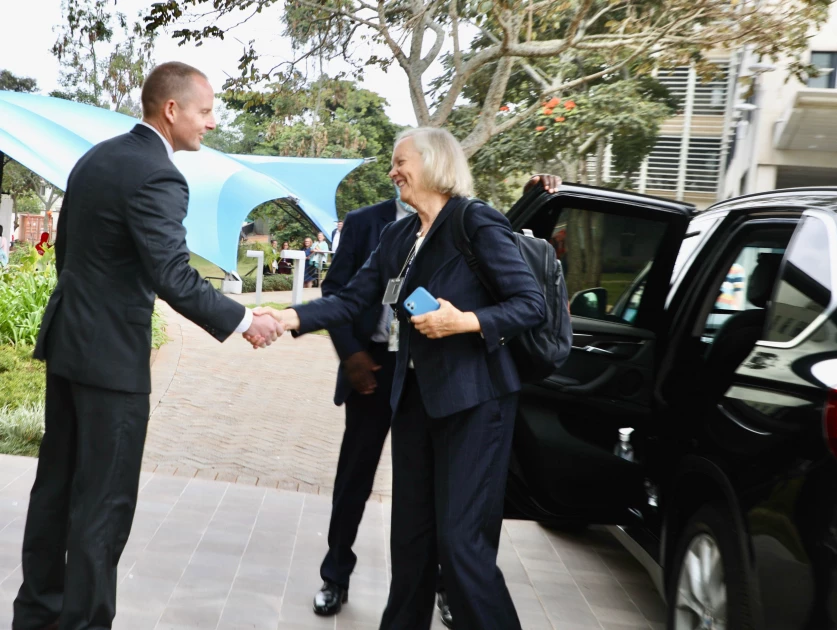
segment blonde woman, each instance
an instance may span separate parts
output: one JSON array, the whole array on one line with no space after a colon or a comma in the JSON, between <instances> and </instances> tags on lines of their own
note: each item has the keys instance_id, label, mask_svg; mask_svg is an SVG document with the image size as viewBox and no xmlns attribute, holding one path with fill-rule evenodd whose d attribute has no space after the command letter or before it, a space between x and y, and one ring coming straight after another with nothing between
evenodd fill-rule
<instances>
[{"instance_id":1,"label":"blonde woman","mask_svg":"<svg viewBox=\"0 0 837 630\"><path fill-rule=\"evenodd\" d=\"M293 309L269 312L289 329L303 333L347 323L382 301L392 313L391 348L397 352L391 402L394 412L391 429L393 465L392 550L392 584L381 630L427 629L431 626L438 559L444 573L450 608L458 630L519 630L520 623L496 559L501 529L503 502L520 381L506 340L541 322L546 314L543 294L517 248L509 223L501 213L479 202L471 206L464 220L476 256L486 275L494 280L499 302L495 302L457 249L450 214L472 194L472 179L462 147L448 131L422 127L400 134L393 151L391 176L403 199L418 212L386 227L379 246L343 292ZM439 310L411 318L401 304L419 286L438 298Z\"/></svg>"}]
</instances>

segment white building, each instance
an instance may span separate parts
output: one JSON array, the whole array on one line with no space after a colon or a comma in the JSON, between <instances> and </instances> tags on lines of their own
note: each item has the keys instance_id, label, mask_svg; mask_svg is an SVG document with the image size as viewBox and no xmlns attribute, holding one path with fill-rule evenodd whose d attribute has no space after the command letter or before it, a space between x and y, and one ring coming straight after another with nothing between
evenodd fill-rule
<instances>
[{"instance_id":1,"label":"white building","mask_svg":"<svg viewBox=\"0 0 837 630\"><path fill-rule=\"evenodd\" d=\"M739 76L753 78L756 87L746 101L741 98L748 85L740 80L732 104L735 134L730 149L730 160L724 175L720 192L720 199L780 188L810 186L837 185L837 65L837 4L831 4L830 20L809 40L809 50L804 59L825 70L822 76L810 79L806 85L793 78L788 79L787 60L780 60L773 65L761 63L751 55L742 53L738 67Z\"/></svg>"}]
</instances>

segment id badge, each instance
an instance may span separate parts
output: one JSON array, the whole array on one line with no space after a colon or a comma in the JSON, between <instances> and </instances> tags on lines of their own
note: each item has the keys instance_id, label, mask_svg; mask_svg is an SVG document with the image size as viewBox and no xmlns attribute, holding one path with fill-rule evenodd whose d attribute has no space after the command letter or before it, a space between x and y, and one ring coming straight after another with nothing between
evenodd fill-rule
<instances>
[{"instance_id":1,"label":"id badge","mask_svg":"<svg viewBox=\"0 0 837 630\"><path fill-rule=\"evenodd\" d=\"M391 305L396 304L401 291L403 280L403 278L394 278L389 280L385 292L382 302L385 305Z\"/></svg>"},{"instance_id":2,"label":"id badge","mask_svg":"<svg viewBox=\"0 0 837 630\"><path fill-rule=\"evenodd\" d=\"M393 317L390 326L388 342L388 351L393 352L397 352L399 348L400 323L397 317Z\"/></svg>"}]
</instances>

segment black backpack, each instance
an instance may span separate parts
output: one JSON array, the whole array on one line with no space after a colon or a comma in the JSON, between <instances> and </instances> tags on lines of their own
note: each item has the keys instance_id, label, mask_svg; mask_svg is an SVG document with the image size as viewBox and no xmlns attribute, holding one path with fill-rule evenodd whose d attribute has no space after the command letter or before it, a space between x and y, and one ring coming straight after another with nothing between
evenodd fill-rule
<instances>
[{"instance_id":1,"label":"black backpack","mask_svg":"<svg viewBox=\"0 0 837 630\"><path fill-rule=\"evenodd\" d=\"M515 362L521 381L529 383L538 382L550 376L568 358L572 345L572 327L567 290L560 261L556 257L555 250L546 240L515 233L516 242L524 259L542 288L546 304L546 316L544 321L509 341L509 347ZM454 223L456 247L464 256L469 266L495 301L499 301L493 285L483 272L471 248L471 240L465 229L465 214L473 203L485 203L474 198L456 208L451 219Z\"/></svg>"}]
</instances>

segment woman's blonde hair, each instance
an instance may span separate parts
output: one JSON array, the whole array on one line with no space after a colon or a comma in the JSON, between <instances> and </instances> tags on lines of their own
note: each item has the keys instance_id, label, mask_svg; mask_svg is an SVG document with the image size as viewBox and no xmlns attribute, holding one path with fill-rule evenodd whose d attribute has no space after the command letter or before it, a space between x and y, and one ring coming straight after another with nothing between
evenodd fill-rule
<instances>
[{"instance_id":1,"label":"woman's blonde hair","mask_svg":"<svg viewBox=\"0 0 837 630\"><path fill-rule=\"evenodd\" d=\"M424 185L431 189L452 196L469 197L473 195L473 179L465 154L459 141L447 130L429 127L420 127L402 132L397 136L395 144L407 138L412 138L416 149L422 157Z\"/></svg>"}]
</instances>

